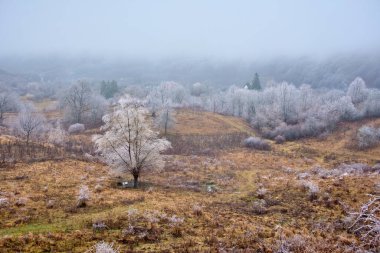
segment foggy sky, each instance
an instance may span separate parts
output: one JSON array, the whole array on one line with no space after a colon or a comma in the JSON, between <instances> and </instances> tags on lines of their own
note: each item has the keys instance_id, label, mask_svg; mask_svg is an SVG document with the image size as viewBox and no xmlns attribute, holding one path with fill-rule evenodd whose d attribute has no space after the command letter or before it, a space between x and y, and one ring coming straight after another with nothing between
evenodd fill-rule
<instances>
[{"instance_id":1,"label":"foggy sky","mask_svg":"<svg viewBox=\"0 0 380 253\"><path fill-rule=\"evenodd\" d=\"M297 56L308 55L323 56L328 54L374 50L380 45L380 0L334 0L316 1L300 0L256 1L190 0L186 1L176 0L87 1L71 0L52 1L32 0L0 0L0 56L19 55L45 56L50 54L61 55L94 55L105 56L158 58L165 57L210 57L251 59L272 56Z\"/></svg>"}]
</instances>

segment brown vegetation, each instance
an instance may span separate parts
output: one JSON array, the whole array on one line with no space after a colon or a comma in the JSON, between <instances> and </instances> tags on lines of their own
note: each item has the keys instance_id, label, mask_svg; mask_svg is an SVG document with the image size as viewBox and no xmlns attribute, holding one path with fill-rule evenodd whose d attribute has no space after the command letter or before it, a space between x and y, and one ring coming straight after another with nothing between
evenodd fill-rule
<instances>
[{"instance_id":1,"label":"brown vegetation","mask_svg":"<svg viewBox=\"0 0 380 253\"><path fill-rule=\"evenodd\" d=\"M166 165L163 172L143 175L140 189L133 189L129 187L132 178L115 178L103 164L67 158L61 161L46 161L30 163L17 163L14 168L0 168L0 201L0 230L0 252L20 251L25 252L84 252L100 241L112 242L121 252L276 252L280 249L287 249L293 252L357 252L361 246L360 239L348 231L347 216L371 198L368 194L377 194L380 176L377 170L370 170L361 173L321 175L322 169L330 171L342 164L363 163L371 167L379 161L380 147L367 151L356 151L347 146L356 128L360 127L361 123L343 123L336 132L324 139L316 138L274 145L269 152L243 148L241 138L239 144L226 143L222 148L210 143L230 135L247 137L255 134L244 123L235 118L199 112L181 111L177 116L177 125L169 134L180 136L192 148L200 142L192 141L192 137L211 141L197 150L209 149L210 153L203 155L189 154L181 149L165 156ZM87 186L90 194L85 207L78 209L78 193L82 186ZM84 142L89 141L89 133L76 136ZM307 181L318 187L318 192L308 192L311 187ZM127 180L128 184L116 184Z\"/></svg>"}]
</instances>

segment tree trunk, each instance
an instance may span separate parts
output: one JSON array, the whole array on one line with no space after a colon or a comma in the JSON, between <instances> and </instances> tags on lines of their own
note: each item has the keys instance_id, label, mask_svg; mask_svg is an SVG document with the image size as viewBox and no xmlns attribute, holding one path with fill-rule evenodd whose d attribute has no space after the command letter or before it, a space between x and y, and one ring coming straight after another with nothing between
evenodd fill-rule
<instances>
[{"instance_id":1,"label":"tree trunk","mask_svg":"<svg viewBox=\"0 0 380 253\"><path fill-rule=\"evenodd\" d=\"M133 175L134 179L134 186L132 187L137 188L138 188L138 177L140 176L136 175Z\"/></svg>"}]
</instances>

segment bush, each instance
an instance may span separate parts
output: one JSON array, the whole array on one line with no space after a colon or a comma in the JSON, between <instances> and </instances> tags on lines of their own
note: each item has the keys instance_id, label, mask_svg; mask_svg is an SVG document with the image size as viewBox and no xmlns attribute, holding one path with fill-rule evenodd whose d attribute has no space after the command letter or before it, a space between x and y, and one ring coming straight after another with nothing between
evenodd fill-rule
<instances>
[{"instance_id":1,"label":"bush","mask_svg":"<svg viewBox=\"0 0 380 253\"><path fill-rule=\"evenodd\" d=\"M85 128L84 124L76 123L77 124L70 125L68 129L68 132L71 134L76 133L80 133L84 131L85 129Z\"/></svg>"},{"instance_id":2,"label":"bush","mask_svg":"<svg viewBox=\"0 0 380 253\"><path fill-rule=\"evenodd\" d=\"M87 205L87 201L89 200L90 196L89 188L86 186L81 186L81 187L78 194L78 200L77 207L79 208L88 206Z\"/></svg>"},{"instance_id":3,"label":"bush","mask_svg":"<svg viewBox=\"0 0 380 253\"><path fill-rule=\"evenodd\" d=\"M251 148L259 150L269 150L271 149L269 143L266 141L260 138L256 137L250 137L244 140L244 146L248 148Z\"/></svg>"},{"instance_id":4,"label":"bush","mask_svg":"<svg viewBox=\"0 0 380 253\"><path fill-rule=\"evenodd\" d=\"M380 133L379 129L378 129L364 125L360 128L359 129L356 136L357 138L357 144L359 149L365 149L373 147L377 145L378 145L380 137Z\"/></svg>"},{"instance_id":5,"label":"bush","mask_svg":"<svg viewBox=\"0 0 380 253\"><path fill-rule=\"evenodd\" d=\"M88 251L85 252L102 253L118 253L120 249L114 248L113 243L100 242L95 245Z\"/></svg>"},{"instance_id":6,"label":"bush","mask_svg":"<svg viewBox=\"0 0 380 253\"><path fill-rule=\"evenodd\" d=\"M306 189L308 189L308 195L310 200L312 201L317 199L318 198L319 188L316 184L310 181L304 181L302 184L302 186Z\"/></svg>"},{"instance_id":7,"label":"bush","mask_svg":"<svg viewBox=\"0 0 380 253\"><path fill-rule=\"evenodd\" d=\"M355 217L354 221L350 227L349 226L349 231L353 232L360 237L361 241L366 244L373 250L379 249L380 241L380 196L374 196L370 201L363 205L358 213L354 213Z\"/></svg>"},{"instance_id":8,"label":"bush","mask_svg":"<svg viewBox=\"0 0 380 253\"><path fill-rule=\"evenodd\" d=\"M286 141L285 137L284 137L281 135L277 135L274 140L275 140L276 144L281 144L285 142Z\"/></svg>"},{"instance_id":9,"label":"bush","mask_svg":"<svg viewBox=\"0 0 380 253\"><path fill-rule=\"evenodd\" d=\"M9 200L6 198L0 198L0 208L7 207L9 204Z\"/></svg>"}]
</instances>

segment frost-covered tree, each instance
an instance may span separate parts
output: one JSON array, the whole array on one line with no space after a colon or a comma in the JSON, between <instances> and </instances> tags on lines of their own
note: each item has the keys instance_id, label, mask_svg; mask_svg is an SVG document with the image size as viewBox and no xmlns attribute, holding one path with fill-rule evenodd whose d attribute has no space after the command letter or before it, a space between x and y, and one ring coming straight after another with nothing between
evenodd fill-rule
<instances>
[{"instance_id":1,"label":"frost-covered tree","mask_svg":"<svg viewBox=\"0 0 380 253\"><path fill-rule=\"evenodd\" d=\"M347 95L351 97L353 103L356 105L366 100L368 96L368 90L364 81L364 80L359 77L356 77L354 81L350 83L347 93Z\"/></svg>"},{"instance_id":2,"label":"frost-covered tree","mask_svg":"<svg viewBox=\"0 0 380 253\"><path fill-rule=\"evenodd\" d=\"M191 95L198 97L202 95L202 94L206 94L208 91L208 87L204 84L197 82L198 83L194 83L191 87Z\"/></svg>"},{"instance_id":3,"label":"frost-covered tree","mask_svg":"<svg viewBox=\"0 0 380 253\"><path fill-rule=\"evenodd\" d=\"M108 164L116 171L130 173L134 179L134 187L138 188L138 180L142 172L150 172L163 166L163 161L160 153L171 146L167 140L158 138L158 134L151 129L151 125L146 116L148 112L140 103L123 97L119 102L113 113L108 114L103 117L104 125L101 129L105 133L102 135L95 135L93 139L98 149Z\"/></svg>"},{"instance_id":4,"label":"frost-covered tree","mask_svg":"<svg viewBox=\"0 0 380 253\"><path fill-rule=\"evenodd\" d=\"M175 119L173 109L169 106L171 105L166 105L161 109L157 118L156 119L156 123L159 128L164 130L164 135L168 134L167 133L167 130L171 128L175 123Z\"/></svg>"}]
</instances>

